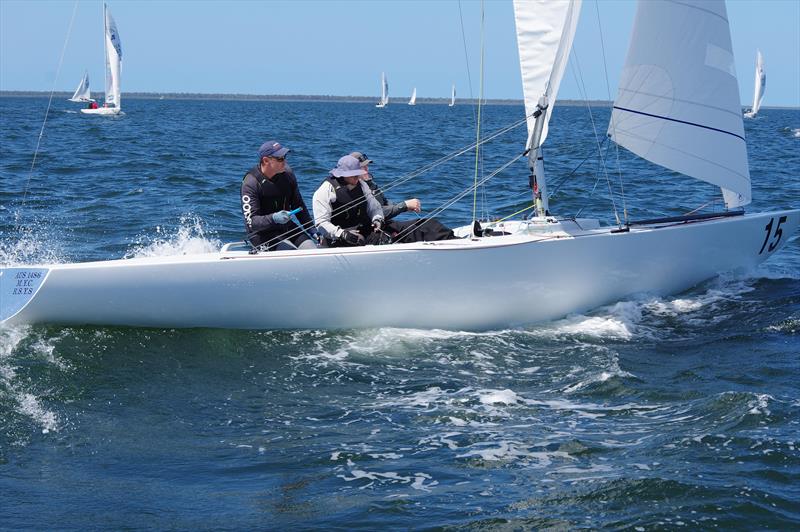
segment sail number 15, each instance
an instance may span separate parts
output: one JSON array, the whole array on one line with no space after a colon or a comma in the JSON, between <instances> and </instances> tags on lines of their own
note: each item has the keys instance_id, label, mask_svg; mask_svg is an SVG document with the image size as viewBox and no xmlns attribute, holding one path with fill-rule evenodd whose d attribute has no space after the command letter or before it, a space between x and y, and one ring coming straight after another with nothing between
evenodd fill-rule
<instances>
[{"instance_id":1,"label":"sail number 15","mask_svg":"<svg viewBox=\"0 0 800 532\"><path fill-rule=\"evenodd\" d=\"M770 240L770 236L772 236L772 240L767 248L768 252L772 252L778 245L782 236L782 232L781 225L787 221L787 216L781 216L778 220L777 226L775 228L774 235L772 231L775 219L771 218L770 222L765 226L766 236L758 255L762 254L765 248Z\"/></svg>"}]
</instances>

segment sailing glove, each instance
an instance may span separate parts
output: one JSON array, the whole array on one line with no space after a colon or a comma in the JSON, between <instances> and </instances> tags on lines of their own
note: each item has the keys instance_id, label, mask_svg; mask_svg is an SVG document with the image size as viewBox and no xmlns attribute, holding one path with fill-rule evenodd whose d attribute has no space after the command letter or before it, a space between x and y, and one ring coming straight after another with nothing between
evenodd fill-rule
<instances>
[{"instance_id":1,"label":"sailing glove","mask_svg":"<svg viewBox=\"0 0 800 532\"><path fill-rule=\"evenodd\" d=\"M289 222L290 218L289 212L285 210L281 210L272 214L272 219L275 224L285 224Z\"/></svg>"},{"instance_id":2,"label":"sailing glove","mask_svg":"<svg viewBox=\"0 0 800 532\"><path fill-rule=\"evenodd\" d=\"M372 223L373 226L376 231L380 231L382 228L383 224L383 220L377 219L378 220L374 220Z\"/></svg>"},{"instance_id":3,"label":"sailing glove","mask_svg":"<svg viewBox=\"0 0 800 532\"><path fill-rule=\"evenodd\" d=\"M363 236L359 233L355 231L350 230L346 230L342 232L340 237L347 245L354 246L359 246L365 244L365 240Z\"/></svg>"}]
</instances>

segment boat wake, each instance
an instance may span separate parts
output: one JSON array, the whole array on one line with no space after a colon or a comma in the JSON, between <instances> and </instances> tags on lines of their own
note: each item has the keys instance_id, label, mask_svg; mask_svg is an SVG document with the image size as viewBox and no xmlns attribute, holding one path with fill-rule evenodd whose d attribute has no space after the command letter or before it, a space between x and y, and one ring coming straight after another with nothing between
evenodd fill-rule
<instances>
[{"instance_id":1,"label":"boat wake","mask_svg":"<svg viewBox=\"0 0 800 532\"><path fill-rule=\"evenodd\" d=\"M5 441L12 445L25 445L31 434L31 423L43 434L59 431L60 422L56 413L48 409L42 397L48 392L36 390L37 379L31 379L27 374L31 366L44 364L57 370L66 368L65 364L53 355L54 343L43 340L32 341L31 328L26 326L12 328L0 327L0 405L8 417L4 419L3 427L0 431L0 441ZM24 360L32 357L36 358L36 363L32 365L31 360ZM18 351L25 351L27 355L22 357Z\"/></svg>"},{"instance_id":2,"label":"boat wake","mask_svg":"<svg viewBox=\"0 0 800 532\"><path fill-rule=\"evenodd\" d=\"M157 226L154 234L140 235L123 258L159 257L203 253L218 252L222 244L220 240L210 237L205 224L201 217L193 214L181 216L177 229L173 229Z\"/></svg>"}]
</instances>

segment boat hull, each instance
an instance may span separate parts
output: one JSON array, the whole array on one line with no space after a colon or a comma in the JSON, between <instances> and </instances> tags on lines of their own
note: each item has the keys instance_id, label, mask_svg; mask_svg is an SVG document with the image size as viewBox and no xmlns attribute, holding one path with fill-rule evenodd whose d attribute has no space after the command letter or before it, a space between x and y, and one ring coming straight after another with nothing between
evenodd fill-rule
<instances>
[{"instance_id":1,"label":"boat hull","mask_svg":"<svg viewBox=\"0 0 800 532\"><path fill-rule=\"evenodd\" d=\"M3 324L30 323L114 325L157 327L208 327L261 329L307 329L358 328L383 326L482 330L540 322L595 308L640 293L666 295L680 292L722 272L752 268L782 248L798 227L800 211L795 210L682 223L656 224L616 233L605 228L571 235L517 235L358 248L273 252L250 256L245 252L9 268L0 273ZM31 293L11 294L20 287Z\"/></svg>"},{"instance_id":2,"label":"boat hull","mask_svg":"<svg viewBox=\"0 0 800 532\"><path fill-rule=\"evenodd\" d=\"M94 115L100 115L105 116L112 115L116 115L120 114L121 110L120 108L112 107L99 107L95 109L80 109L81 114Z\"/></svg>"}]
</instances>

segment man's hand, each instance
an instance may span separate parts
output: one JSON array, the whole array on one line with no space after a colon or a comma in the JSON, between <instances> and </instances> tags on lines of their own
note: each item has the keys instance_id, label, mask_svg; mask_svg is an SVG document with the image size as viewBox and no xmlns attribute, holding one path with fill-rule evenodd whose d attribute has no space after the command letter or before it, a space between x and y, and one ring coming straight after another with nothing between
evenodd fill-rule
<instances>
[{"instance_id":1,"label":"man's hand","mask_svg":"<svg viewBox=\"0 0 800 532\"><path fill-rule=\"evenodd\" d=\"M412 198L414 199L405 200L404 204L405 203L407 210L412 211L418 213L421 211L421 204L418 198Z\"/></svg>"},{"instance_id":2,"label":"man's hand","mask_svg":"<svg viewBox=\"0 0 800 532\"><path fill-rule=\"evenodd\" d=\"M275 224L287 224L290 220L290 215L288 211L282 210L272 214L272 219Z\"/></svg>"},{"instance_id":3,"label":"man's hand","mask_svg":"<svg viewBox=\"0 0 800 532\"><path fill-rule=\"evenodd\" d=\"M381 231L381 230L383 226L383 220L379 219L377 219L372 222L373 227L375 231Z\"/></svg>"},{"instance_id":4,"label":"man's hand","mask_svg":"<svg viewBox=\"0 0 800 532\"><path fill-rule=\"evenodd\" d=\"M344 230L339 238L343 240L346 244L352 246L360 246L365 244L365 240L363 236L359 233L355 231L351 230Z\"/></svg>"}]
</instances>

